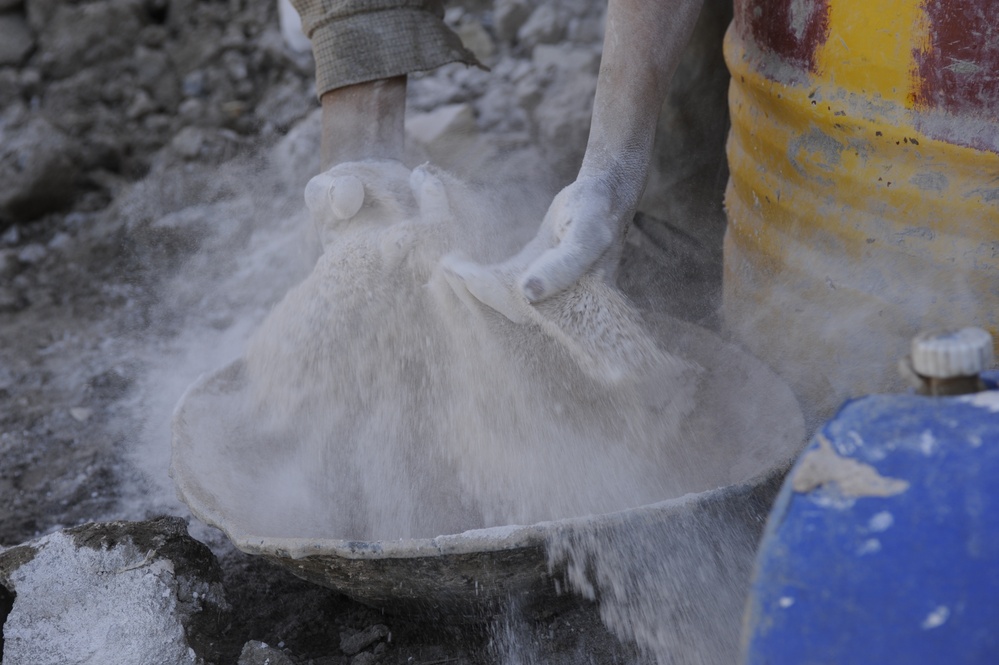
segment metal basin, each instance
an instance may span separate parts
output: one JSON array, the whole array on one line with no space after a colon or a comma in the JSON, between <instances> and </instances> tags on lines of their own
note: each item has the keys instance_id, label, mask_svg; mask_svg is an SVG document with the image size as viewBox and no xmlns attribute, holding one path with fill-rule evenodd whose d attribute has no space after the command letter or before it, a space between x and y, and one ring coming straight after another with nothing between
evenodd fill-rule
<instances>
[{"instance_id":1,"label":"metal basin","mask_svg":"<svg viewBox=\"0 0 999 665\"><path fill-rule=\"evenodd\" d=\"M665 347L707 368L689 424L699 437L694 444L713 451L712 464L717 466L716 482L700 491L627 510L595 516L572 516L551 522L480 529L428 538L362 542L330 536L322 539L289 537L255 521L253 501L230 487L267 487L272 469L266 464L255 464L249 451L252 429L245 428L245 414L235 411L233 397L246 387L242 360L200 378L186 392L174 413L172 474L180 496L197 518L224 531L240 550L267 558L306 580L334 589L364 603L395 613L446 616L457 620L483 617L514 600L522 609L550 605L566 587L564 576L566 557L552 555L551 544L594 539L607 543L653 529L679 530L683 539L668 536L658 547L681 578L686 565L693 575L704 577L702 549L734 551L735 555L712 563L719 575L747 576L755 545L783 475L804 442L804 425L798 404L784 382L758 361L709 332L683 321L657 318ZM231 435L240 426L244 435ZM669 543L684 541L682 549Z\"/></svg>"}]
</instances>

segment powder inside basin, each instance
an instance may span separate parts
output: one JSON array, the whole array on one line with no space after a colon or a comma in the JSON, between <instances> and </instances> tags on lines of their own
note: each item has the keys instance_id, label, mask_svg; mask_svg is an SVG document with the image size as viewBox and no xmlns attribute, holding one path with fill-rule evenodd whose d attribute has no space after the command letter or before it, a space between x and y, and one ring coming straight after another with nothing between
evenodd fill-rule
<instances>
[{"instance_id":1,"label":"powder inside basin","mask_svg":"<svg viewBox=\"0 0 999 665\"><path fill-rule=\"evenodd\" d=\"M518 199L493 188L476 188L430 166L410 171L375 161L341 167L361 177L374 201L347 224L331 224L322 199L314 211L325 248L312 273L276 306L249 343L243 359L199 380L187 391L175 413L172 474L182 497L197 517L225 531L240 549L268 557L301 576L390 611L475 618L513 599L526 606L554 598L559 584L600 601L606 623L616 615L625 636L648 618L648 634L711 642L720 624L733 632L724 642L731 650L753 551L780 475L805 440L800 410L789 389L762 364L703 328L638 308L657 311L656 266L624 256L622 282L637 286L626 294L595 273L529 310L519 323L465 296L444 267L458 255L479 266L511 266L538 211L518 210ZM682 619L656 626L668 606Z\"/></svg>"},{"instance_id":2,"label":"powder inside basin","mask_svg":"<svg viewBox=\"0 0 999 665\"><path fill-rule=\"evenodd\" d=\"M331 532L323 537L293 532L302 517L292 513L276 517L262 507L287 490L288 479L274 476L282 446L254 440L255 429L241 408L240 391L246 388L242 360L201 378L185 394L174 415L172 475L182 498L198 518L224 531L240 550L265 556L304 578L373 605L403 611L477 615L515 597L528 604L553 596L556 571L550 571L546 549L551 543L582 532L608 538L653 524L705 519L722 538L758 534L782 474L804 441L804 426L798 405L786 385L761 363L708 331L684 322L660 317L656 327L667 346L705 367L695 409L687 421L688 443L711 451L710 475L702 487L646 505L604 515L575 515L531 525L506 525L432 537L360 541Z\"/></svg>"}]
</instances>

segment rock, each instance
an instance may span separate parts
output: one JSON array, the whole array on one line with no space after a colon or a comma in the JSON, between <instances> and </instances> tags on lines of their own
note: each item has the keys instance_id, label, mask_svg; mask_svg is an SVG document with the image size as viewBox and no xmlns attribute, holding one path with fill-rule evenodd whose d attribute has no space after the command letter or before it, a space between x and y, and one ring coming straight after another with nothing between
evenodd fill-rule
<instances>
[{"instance_id":1,"label":"rock","mask_svg":"<svg viewBox=\"0 0 999 665\"><path fill-rule=\"evenodd\" d=\"M561 71L571 75L581 72L593 75L598 73L600 61L600 54L590 48L574 48L568 44L539 44L532 50L532 59L536 67L540 71L552 70Z\"/></svg>"},{"instance_id":2,"label":"rock","mask_svg":"<svg viewBox=\"0 0 999 665\"><path fill-rule=\"evenodd\" d=\"M416 111L430 111L444 104L455 103L466 101L468 97L461 88L443 77L427 76L422 76L418 74L412 76L407 88L407 108Z\"/></svg>"},{"instance_id":3,"label":"rock","mask_svg":"<svg viewBox=\"0 0 999 665\"><path fill-rule=\"evenodd\" d=\"M278 0L278 12L281 35L287 48L296 53L311 53L311 42L302 29L301 18L289 0Z\"/></svg>"},{"instance_id":4,"label":"rock","mask_svg":"<svg viewBox=\"0 0 999 665\"><path fill-rule=\"evenodd\" d=\"M174 123L174 118L164 113L154 113L143 118L142 123L143 130L151 136L156 137L156 141L164 144L171 134Z\"/></svg>"},{"instance_id":5,"label":"rock","mask_svg":"<svg viewBox=\"0 0 999 665\"><path fill-rule=\"evenodd\" d=\"M34 38L26 20L17 14L0 14L0 66L21 64L34 47Z\"/></svg>"},{"instance_id":6,"label":"rock","mask_svg":"<svg viewBox=\"0 0 999 665\"><path fill-rule=\"evenodd\" d=\"M177 154L186 159L194 159L198 157L205 140L205 131L201 128L192 126L188 126L181 129L173 138L170 143L170 146Z\"/></svg>"},{"instance_id":7,"label":"rock","mask_svg":"<svg viewBox=\"0 0 999 665\"><path fill-rule=\"evenodd\" d=\"M190 72L203 67L209 69L214 66L214 62L221 49L222 31L216 26L198 26L199 29L192 29L192 25L182 24L177 27L180 31L178 37L173 43L169 54L177 71L183 76ZM169 14L172 18L176 11L183 21L184 12L195 13L194 3L187 7L182 7L184 2L179 3L176 8L172 1Z\"/></svg>"},{"instance_id":8,"label":"rock","mask_svg":"<svg viewBox=\"0 0 999 665\"><path fill-rule=\"evenodd\" d=\"M173 70L170 58L162 51L141 46L135 49L134 60L136 79L135 83L148 92L159 107L172 110L179 104L181 93L180 81Z\"/></svg>"},{"instance_id":9,"label":"rock","mask_svg":"<svg viewBox=\"0 0 999 665\"><path fill-rule=\"evenodd\" d=\"M37 34L50 22L57 8L61 4L61 0L24 0L25 12L30 26Z\"/></svg>"},{"instance_id":10,"label":"rock","mask_svg":"<svg viewBox=\"0 0 999 665\"><path fill-rule=\"evenodd\" d=\"M25 95L36 95L41 85L41 74L38 69L31 67L23 67L20 72L20 84L23 89Z\"/></svg>"},{"instance_id":11,"label":"rock","mask_svg":"<svg viewBox=\"0 0 999 665\"><path fill-rule=\"evenodd\" d=\"M263 93L256 105L255 114L263 122L268 122L282 131L286 131L310 112L315 107L312 95L307 92L301 81L290 75L285 74L281 80L268 87Z\"/></svg>"},{"instance_id":12,"label":"rock","mask_svg":"<svg viewBox=\"0 0 999 665\"><path fill-rule=\"evenodd\" d=\"M12 246L18 244L20 240L20 228L16 225L11 225L0 237L0 241L9 246Z\"/></svg>"},{"instance_id":13,"label":"rock","mask_svg":"<svg viewBox=\"0 0 999 665\"><path fill-rule=\"evenodd\" d=\"M243 26L239 24L231 22L226 22L220 44L221 48L225 50L242 49L248 47L247 37Z\"/></svg>"},{"instance_id":14,"label":"rock","mask_svg":"<svg viewBox=\"0 0 999 665\"><path fill-rule=\"evenodd\" d=\"M128 55L137 43L142 25L138 5L130 1L114 0L98 0L94 2L79 4L58 4L52 14L51 18L35 28L39 30L43 67L49 75L55 78L64 78L97 63Z\"/></svg>"},{"instance_id":15,"label":"rock","mask_svg":"<svg viewBox=\"0 0 999 665\"><path fill-rule=\"evenodd\" d=\"M73 246L73 240L71 236L64 232L57 232L47 244L48 249L60 252L65 252Z\"/></svg>"},{"instance_id":16,"label":"rock","mask_svg":"<svg viewBox=\"0 0 999 665\"><path fill-rule=\"evenodd\" d=\"M473 52L476 57L481 61L485 61L490 59L494 55L496 48L491 37L479 21L472 19L465 19L454 29L466 48Z\"/></svg>"},{"instance_id":17,"label":"rock","mask_svg":"<svg viewBox=\"0 0 999 665\"><path fill-rule=\"evenodd\" d=\"M101 102L104 90L110 80L119 80L119 84L129 90L135 88L132 80L120 81L121 70L110 71L106 68L93 67L66 78L46 83L42 97L42 109L54 124L64 128L64 118L67 113L83 113L90 117L95 106Z\"/></svg>"},{"instance_id":18,"label":"rock","mask_svg":"<svg viewBox=\"0 0 999 665\"><path fill-rule=\"evenodd\" d=\"M353 657L350 661L351 665L372 665L378 662L378 657L374 654L370 652L362 652Z\"/></svg>"},{"instance_id":19,"label":"rock","mask_svg":"<svg viewBox=\"0 0 999 665\"><path fill-rule=\"evenodd\" d=\"M485 132L501 132L505 135L511 135L517 132L526 132L529 122L528 112L518 104L520 100L515 86L507 82L500 81L475 102L478 113L478 126Z\"/></svg>"},{"instance_id":20,"label":"rock","mask_svg":"<svg viewBox=\"0 0 999 665\"><path fill-rule=\"evenodd\" d=\"M47 252L44 246L38 243L30 243L19 251L17 257L20 262L26 264L31 265L39 262L46 256Z\"/></svg>"},{"instance_id":21,"label":"rock","mask_svg":"<svg viewBox=\"0 0 999 665\"><path fill-rule=\"evenodd\" d=\"M131 388L135 380L133 373L126 367L118 366L91 377L87 384L86 391L90 396L100 400L114 400L123 397Z\"/></svg>"},{"instance_id":22,"label":"rock","mask_svg":"<svg viewBox=\"0 0 999 665\"><path fill-rule=\"evenodd\" d=\"M0 13L9 12L16 9L21 6L23 0L0 0Z\"/></svg>"},{"instance_id":23,"label":"rock","mask_svg":"<svg viewBox=\"0 0 999 665\"><path fill-rule=\"evenodd\" d=\"M321 109L314 109L309 115L295 124L270 152L269 161L272 169L285 187L292 191L303 191L309 180L320 171L320 162L318 146L320 141L320 127Z\"/></svg>"},{"instance_id":24,"label":"rock","mask_svg":"<svg viewBox=\"0 0 999 665\"><path fill-rule=\"evenodd\" d=\"M245 644L240 655L237 665L294 665L294 661L283 652L270 646L263 642L251 640Z\"/></svg>"},{"instance_id":25,"label":"rock","mask_svg":"<svg viewBox=\"0 0 999 665\"><path fill-rule=\"evenodd\" d=\"M6 218L11 221L28 220L63 207L73 199L78 171L78 148L76 143L65 134L39 115L32 115L23 123L13 127L0 127L0 219ZM0 228L6 226L0 221Z\"/></svg>"},{"instance_id":26,"label":"rock","mask_svg":"<svg viewBox=\"0 0 999 665\"><path fill-rule=\"evenodd\" d=\"M23 293L10 286L0 284L0 313L16 313L28 307L30 303ZM0 593L4 589L0 584Z\"/></svg>"},{"instance_id":27,"label":"rock","mask_svg":"<svg viewBox=\"0 0 999 665\"><path fill-rule=\"evenodd\" d=\"M141 663L197 664L219 658L215 643L229 611L222 591L220 567L208 548L187 536L185 523L180 518L166 517L146 522L93 523L60 531L23 545L0 551L0 585L15 599L4 624L3 665L29 665L95 663L106 665L131 665Z\"/></svg>"},{"instance_id":28,"label":"rock","mask_svg":"<svg viewBox=\"0 0 999 665\"><path fill-rule=\"evenodd\" d=\"M391 633L388 627L382 624L377 624L371 626L364 630L353 634L342 633L340 640L340 651L349 656L357 654L378 642L390 637Z\"/></svg>"},{"instance_id":29,"label":"rock","mask_svg":"<svg viewBox=\"0 0 999 665\"><path fill-rule=\"evenodd\" d=\"M406 131L409 138L416 144L425 149L431 160L439 161L448 156L460 152L463 145L478 133L472 105L465 103L443 106L430 112L412 115L406 122Z\"/></svg>"},{"instance_id":30,"label":"rock","mask_svg":"<svg viewBox=\"0 0 999 665\"><path fill-rule=\"evenodd\" d=\"M68 228L78 228L89 222L93 218L91 214L79 211L75 211L66 215L63 221L65 226Z\"/></svg>"},{"instance_id":31,"label":"rock","mask_svg":"<svg viewBox=\"0 0 999 665\"><path fill-rule=\"evenodd\" d=\"M518 32L531 14L530 5L524 0L497 0L494 7L494 23L498 38L506 42L512 42L517 36Z\"/></svg>"},{"instance_id":32,"label":"rock","mask_svg":"<svg viewBox=\"0 0 999 665\"><path fill-rule=\"evenodd\" d=\"M131 101L126 110L125 114L128 119L133 120L139 119L155 111L158 108L153 100L145 90L140 89L136 91Z\"/></svg>"},{"instance_id":33,"label":"rock","mask_svg":"<svg viewBox=\"0 0 999 665\"><path fill-rule=\"evenodd\" d=\"M206 78L205 71L201 69L197 69L190 72L183 78L182 85L182 92L187 97L200 97L207 94Z\"/></svg>"},{"instance_id":34,"label":"rock","mask_svg":"<svg viewBox=\"0 0 999 665\"><path fill-rule=\"evenodd\" d=\"M163 25L148 25L140 32L140 42L147 47L153 49L160 49L165 45L170 36L168 31Z\"/></svg>"},{"instance_id":35,"label":"rock","mask_svg":"<svg viewBox=\"0 0 999 665\"><path fill-rule=\"evenodd\" d=\"M516 101L518 106L529 112L533 112L543 97L544 86L536 76L528 76L520 80L516 85L515 94Z\"/></svg>"},{"instance_id":36,"label":"rock","mask_svg":"<svg viewBox=\"0 0 999 665\"><path fill-rule=\"evenodd\" d=\"M205 104L201 99L188 98L181 102L177 110L177 115L186 122L194 122L199 120L204 116Z\"/></svg>"},{"instance_id":37,"label":"rock","mask_svg":"<svg viewBox=\"0 0 999 665\"><path fill-rule=\"evenodd\" d=\"M2 67L0 70L0 99L5 100L10 100L18 98L21 94L21 84L20 86L18 71L12 67Z\"/></svg>"},{"instance_id":38,"label":"rock","mask_svg":"<svg viewBox=\"0 0 999 665\"><path fill-rule=\"evenodd\" d=\"M16 266L15 253L13 250L5 249L0 249L0 280L6 280L14 271Z\"/></svg>"},{"instance_id":39,"label":"rock","mask_svg":"<svg viewBox=\"0 0 999 665\"><path fill-rule=\"evenodd\" d=\"M407 125L411 138L426 145L432 144L450 133L473 130L475 126L475 121L472 107L466 103L446 105L427 113L417 114L408 119Z\"/></svg>"},{"instance_id":40,"label":"rock","mask_svg":"<svg viewBox=\"0 0 999 665\"><path fill-rule=\"evenodd\" d=\"M501 58L492 69L493 78L509 81L514 83L522 79L526 76L533 70L532 63L523 59L510 57L512 58Z\"/></svg>"},{"instance_id":41,"label":"rock","mask_svg":"<svg viewBox=\"0 0 999 665\"><path fill-rule=\"evenodd\" d=\"M538 133L539 145L548 162L555 166L556 177L564 181L569 181L574 177L582 159L589 133L592 100L595 93L597 76L580 72L570 76L560 77L539 102L533 114Z\"/></svg>"},{"instance_id":42,"label":"rock","mask_svg":"<svg viewBox=\"0 0 999 665\"><path fill-rule=\"evenodd\" d=\"M93 413L91 409L82 407L74 407L69 410L70 415L77 421L82 423L87 421Z\"/></svg>"},{"instance_id":43,"label":"rock","mask_svg":"<svg viewBox=\"0 0 999 665\"><path fill-rule=\"evenodd\" d=\"M549 4L542 4L533 12L528 20L521 27L517 34L518 38L522 45L529 49L539 44L552 44L558 42L563 36L565 29L556 9Z\"/></svg>"},{"instance_id":44,"label":"rock","mask_svg":"<svg viewBox=\"0 0 999 665\"><path fill-rule=\"evenodd\" d=\"M246 80L249 76L249 72L247 59L237 50L231 49L222 54L222 64L231 81L237 82Z\"/></svg>"},{"instance_id":45,"label":"rock","mask_svg":"<svg viewBox=\"0 0 999 665\"><path fill-rule=\"evenodd\" d=\"M194 126L187 126L179 130L170 141L171 149L178 155L187 160L215 163L220 163L234 156L244 144L239 135L229 129L210 129Z\"/></svg>"}]
</instances>

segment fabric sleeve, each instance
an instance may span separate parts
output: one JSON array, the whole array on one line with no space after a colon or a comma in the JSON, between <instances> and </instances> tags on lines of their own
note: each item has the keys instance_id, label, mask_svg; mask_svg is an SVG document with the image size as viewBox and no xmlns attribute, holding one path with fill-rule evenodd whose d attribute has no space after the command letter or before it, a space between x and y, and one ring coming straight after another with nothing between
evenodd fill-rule
<instances>
[{"instance_id":1,"label":"fabric sleeve","mask_svg":"<svg viewBox=\"0 0 999 665\"><path fill-rule=\"evenodd\" d=\"M310 38L316 63L316 84L318 96L340 87L427 70L452 62L481 66L473 54L463 46L459 38L443 21L443 6L441 0L291 0L302 19L303 31Z\"/></svg>"}]
</instances>

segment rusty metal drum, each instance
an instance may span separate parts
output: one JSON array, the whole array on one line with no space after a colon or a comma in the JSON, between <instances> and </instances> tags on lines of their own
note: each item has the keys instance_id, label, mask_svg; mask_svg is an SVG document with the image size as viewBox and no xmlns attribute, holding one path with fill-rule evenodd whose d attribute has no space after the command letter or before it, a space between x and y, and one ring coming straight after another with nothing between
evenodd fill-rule
<instances>
[{"instance_id":1,"label":"rusty metal drum","mask_svg":"<svg viewBox=\"0 0 999 665\"><path fill-rule=\"evenodd\" d=\"M724 249L724 317L730 332L792 384L815 423L848 396L897 389L894 366L915 331L941 325L979 325L999 333L999 4L991 0L736 0L734 20L725 38L725 57L732 75L729 96L732 125L727 147L731 175L726 194L728 225Z\"/></svg>"}]
</instances>

